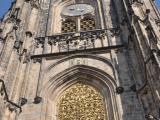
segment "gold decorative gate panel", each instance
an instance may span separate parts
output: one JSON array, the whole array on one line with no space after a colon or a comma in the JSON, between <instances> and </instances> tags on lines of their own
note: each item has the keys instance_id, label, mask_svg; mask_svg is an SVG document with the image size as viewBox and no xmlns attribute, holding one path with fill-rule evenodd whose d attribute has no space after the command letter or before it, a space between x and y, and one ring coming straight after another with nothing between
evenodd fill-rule
<instances>
[{"instance_id":1,"label":"gold decorative gate panel","mask_svg":"<svg viewBox=\"0 0 160 120\"><path fill-rule=\"evenodd\" d=\"M92 87L91 86L80 83L76 83L78 84L73 85L64 92L61 97L58 104L58 120L107 120L106 117L107 117L106 114L105 107L102 95L95 89Z\"/></svg>"}]
</instances>

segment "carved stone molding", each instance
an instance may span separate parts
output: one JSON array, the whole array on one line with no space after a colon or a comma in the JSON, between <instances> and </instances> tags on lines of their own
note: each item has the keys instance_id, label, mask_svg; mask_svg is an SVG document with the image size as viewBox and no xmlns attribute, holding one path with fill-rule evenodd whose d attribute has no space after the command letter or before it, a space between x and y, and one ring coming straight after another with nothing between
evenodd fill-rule
<instances>
[{"instance_id":1,"label":"carved stone molding","mask_svg":"<svg viewBox=\"0 0 160 120\"><path fill-rule=\"evenodd\" d=\"M88 48L93 47L95 41L98 39L104 40L104 39L107 34L107 30L103 29L105 30L86 31L88 32L71 33L65 34L60 34L52 36L49 37L49 39L48 44L53 45L58 45L60 50L66 50L68 49L73 50L80 49L84 49Z\"/></svg>"}]
</instances>

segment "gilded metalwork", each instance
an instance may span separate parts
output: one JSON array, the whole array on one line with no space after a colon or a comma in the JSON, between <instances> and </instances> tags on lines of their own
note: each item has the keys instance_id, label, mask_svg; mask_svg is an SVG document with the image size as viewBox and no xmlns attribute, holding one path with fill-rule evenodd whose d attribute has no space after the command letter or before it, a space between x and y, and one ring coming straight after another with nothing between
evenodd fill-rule
<instances>
[{"instance_id":1,"label":"gilded metalwork","mask_svg":"<svg viewBox=\"0 0 160 120\"><path fill-rule=\"evenodd\" d=\"M81 20L81 25L80 23L81 29L82 31L86 31L93 30L96 28L95 24L95 20L92 18L88 18L90 17L82 19Z\"/></svg>"},{"instance_id":2,"label":"gilded metalwork","mask_svg":"<svg viewBox=\"0 0 160 120\"><path fill-rule=\"evenodd\" d=\"M62 28L61 29L62 33L75 32L76 30L76 22L72 20L65 20L67 21L63 21L62 24Z\"/></svg>"},{"instance_id":3,"label":"gilded metalwork","mask_svg":"<svg viewBox=\"0 0 160 120\"><path fill-rule=\"evenodd\" d=\"M58 106L58 120L106 120L106 114L103 98L99 92L92 87L91 86L79 83L77 83L69 88L65 91L60 99Z\"/></svg>"}]
</instances>

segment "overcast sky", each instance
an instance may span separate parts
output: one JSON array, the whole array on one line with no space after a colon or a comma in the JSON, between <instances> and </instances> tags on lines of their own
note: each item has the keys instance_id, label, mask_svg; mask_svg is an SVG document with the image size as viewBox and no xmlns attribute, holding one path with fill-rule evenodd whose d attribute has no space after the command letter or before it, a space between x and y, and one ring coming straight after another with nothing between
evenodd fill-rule
<instances>
[{"instance_id":1,"label":"overcast sky","mask_svg":"<svg viewBox=\"0 0 160 120\"><path fill-rule=\"evenodd\" d=\"M11 4L11 2L15 1L13 0L0 0L0 18L6 13L9 8ZM156 0L158 6L160 9L160 0Z\"/></svg>"}]
</instances>

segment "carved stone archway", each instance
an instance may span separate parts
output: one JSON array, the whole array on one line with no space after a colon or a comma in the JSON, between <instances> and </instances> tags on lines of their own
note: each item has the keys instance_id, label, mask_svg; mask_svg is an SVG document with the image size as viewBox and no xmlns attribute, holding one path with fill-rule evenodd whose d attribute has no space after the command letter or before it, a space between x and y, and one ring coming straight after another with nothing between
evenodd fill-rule
<instances>
[{"instance_id":1,"label":"carved stone archway","mask_svg":"<svg viewBox=\"0 0 160 120\"><path fill-rule=\"evenodd\" d=\"M98 91L97 94L101 95L102 99L103 97L103 102L100 103L104 104L104 108L101 108L105 110L104 114L105 118L101 120L119 120L118 109L117 100L115 90L117 86L114 81L114 80L109 77L106 76L108 75L99 70L92 67L86 66L77 65L77 66L72 67L68 70L62 72L57 75L56 77L50 78L49 82L45 84L45 89L44 87L43 91L40 96L44 98L43 105L43 107L49 109L45 111L42 111L56 120L64 120L62 119L57 119L57 117L59 114L59 105L58 105L66 94L65 95L66 91L67 91L75 87L75 85L81 84L85 86L86 85L93 90L93 89Z\"/></svg>"}]
</instances>

